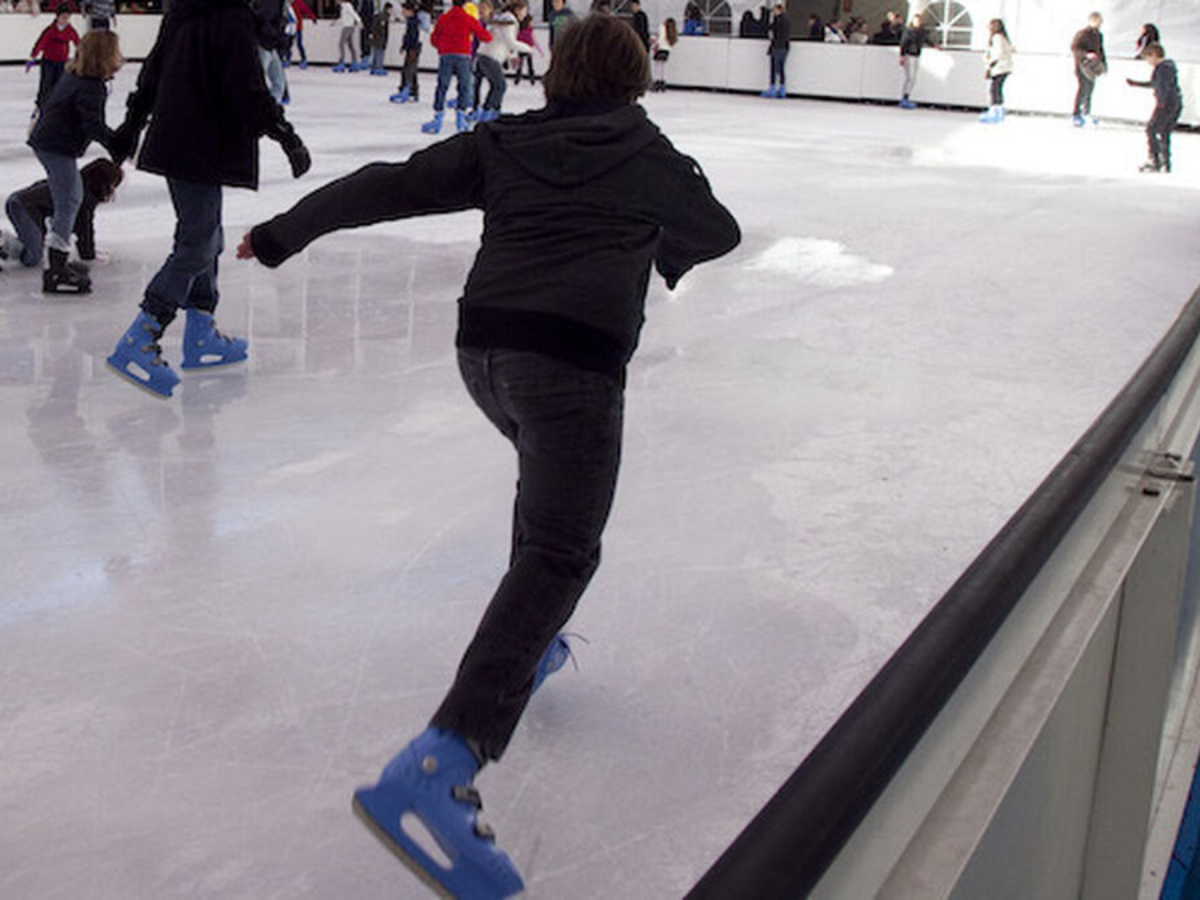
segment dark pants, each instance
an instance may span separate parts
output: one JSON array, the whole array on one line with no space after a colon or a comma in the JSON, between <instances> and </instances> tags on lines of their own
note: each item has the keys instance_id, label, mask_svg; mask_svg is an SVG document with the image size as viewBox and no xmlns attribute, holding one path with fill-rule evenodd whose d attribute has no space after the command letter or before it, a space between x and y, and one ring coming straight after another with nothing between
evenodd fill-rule
<instances>
[{"instance_id":1,"label":"dark pants","mask_svg":"<svg viewBox=\"0 0 1200 900\"><path fill-rule=\"evenodd\" d=\"M65 62L52 62L42 59L39 65L39 87L35 103L38 108L42 108L65 71Z\"/></svg>"},{"instance_id":2,"label":"dark pants","mask_svg":"<svg viewBox=\"0 0 1200 900\"><path fill-rule=\"evenodd\" d=\"M1088 116L1091 112L1091 102L1096 80L1087 76L1077 64L1076 73L1078 87L1075 99L1073 115L1078 116Z\"/></svg>"},{"instance_id":3,"label":"dark pants","mask_svg":"<svg viewBox=\"0 0 1200 900\"><path fill-rule=\"evenodd\" d=\"M785 86L785 66L788 53L788 48L770 50L770 85L774 85Z\"/></svg>"},{"instance_id":4,"label":"dark pants","mask_svg":"<svg viewBox=\"0 0 1200 900\"><path fill-rule=\"evenodd\" d=\"M407 88L412 99L417 100L419 95L418 76L419 59L421 50L420 44L414 49L406 49L404 59L400 89L403 90Z\"/></svg>"},{"instance_id":5,"label":"dark pants","mask_svg":"<svg viewBox=\"0 0 1200 900\"><path fill-rule=\"evenodd\" d=\"M45 238L43 229L15 193L6 198L6 212L23 246L20 262L27 267L36 267L41 263Z\"/></svg>"},{"instance_id":6,"label":"dark pants","mask_svg":"<svg viewBox=\"0 0 1200 900\"><path fill-rule=\"evenodd\" d=\"M462 54L444 54L439 57L438 77L433 106L435 112L444 110L445 97L452 76L456 79L458 90L456 107L461 113L470 109L473 96L473 82L470 57Z\"/></svg>"},{"instance_id":7,"label":"dark pants","mask_svg":"<svg viewBox=\"0 0 1200 900\"><path fill-rule=\"evenodd\" d=\"M530 83L534 83L536 78L532 53L521 52L519 56L519 60L514 77L514 84L520 83L521 77L524 70L527 69L527 73Z\"/></svg>"},{"instance_id":8,"label":"dark pants","mask_svg":"<svg viewBox=\"0 0 1200 900\"><path fill-rule=\"evenodd\" d=\"M1004 84L1009 74L1010 73L1003 73L992 77L990 81L990 100L992 106L1003 106L1004 102L1003 91Z\"/></svg>"},{"instance_id":9,"label":"dark pants","mask_svg":"<svg viewBox=\"0 0 1200 900\"><path fill-rule=\"evenodd\" d=\"M201 184L168 177L168 187L176 215L176 224L173 249L164 264L147 286L141 308L165 326L172 320L179 308L194 308L212 313L220 300L217 282L219 256L223 249L222 214L222 189L220 185Z\"/></svg>"},{"instance_id":10,"label":"dark pants","mask_svg":"<svg viewBox=\"0 0 1200 900\"><path fill-rule=\"evenodd\" d=\"M486 79L489 85L488 96L483 105L484 109L500 111L507 85L502 64L491 57L480 54L477 58L477 67L482 78L477 84L476 91L476 108L479 108L478 98L482 79Z\"/></svg>"},{"instance_id":11,"label":"dark pants","mask_svg":"<svg viewBox=\"0 0 1200 900\"><path fill-rule=\"evenodd\" d=\"M1159 168L1169 172L1171 168L1170 147L1170 137L1177 124L1179 116L1178 110L1172 114L1156 109L1146 127L1150 159Z\"/></svg>"},{"instance_id":12,"label":"dark pants","mask_svg":"<svg viewBox=\"0 0 1200 900\"><path fill-rule=\"evenodd\" d=\"M462 380L478 407L517 450L519 476L514 512L513 539L509 570L501 581L461 662L454 684L430 724L477 743L486 759L500 759L531 694L537 663L552 639L565 626L599 562L602 533L612 504L619 466L623 416L623 386L616 380L531 351L459 349Z\"/></svg>"}]
</instances>

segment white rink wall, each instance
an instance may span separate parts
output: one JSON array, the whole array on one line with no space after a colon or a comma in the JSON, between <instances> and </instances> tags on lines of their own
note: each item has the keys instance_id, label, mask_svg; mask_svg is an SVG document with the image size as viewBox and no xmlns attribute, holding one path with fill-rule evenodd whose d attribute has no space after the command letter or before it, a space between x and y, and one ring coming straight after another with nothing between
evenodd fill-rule
<instances>
[{"instance_id":1,"label":"white rink wall","mask_svg":"<svg viewBox=\"0 0 1200 900\"><path fill-rule=\"evenodd\" d=\"M787 80L790 93L816 97L880 101L898 100L901 78L896 48L865 45L832 45L794 41L788 61ZM667 81L673 86L757 91L766 86L768 67L763 40L711 37L681 37L667 66ZM1068 52L1020 52L1022 44L1018 37L1017 69L1005 86L1007 106L1011 111L1069 115L1076 87L1072 62ZM917 103L974 107L987 106L987 89L980 52L928 50L922 57L922 68L914 96ZM1093 113L1104 119L1145 120L1153 107L1153 96L1149 90L1127 87L1124 78L1148 79L1148 65L1121 55L1129 49L1110 40L1110 72L1099 84L1093 103ZM0 15L0 61L23 61L51 16ZM150 15L125 15L117 21L123 52L131 59L143 58L152 46L161 17ZM338 29L331 19L305 27L305 44L310 63L336 62ZM1185 104L1182 123L1200 126L1200 63L1178 62ZM1037 34L1058 33L1063 12L1033 14L1034 4L1022 4L1022 20L1038 23L1028 30ZM392 40L384 61L392 68L400 65L399 41ZM435 69L436 55L426 42L422 62L423 68ZM539 71L545 68L545 58L536 58ZM547 45L544 29L538 42Z\"/></svg>"}]
</instances>

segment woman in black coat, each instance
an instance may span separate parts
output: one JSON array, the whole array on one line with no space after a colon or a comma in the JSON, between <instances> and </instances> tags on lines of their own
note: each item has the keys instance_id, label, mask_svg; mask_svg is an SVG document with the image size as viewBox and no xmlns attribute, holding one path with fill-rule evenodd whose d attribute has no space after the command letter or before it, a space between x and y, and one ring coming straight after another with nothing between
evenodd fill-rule
<instances>
[{"instance_id":1,"label":"woman in black coat","mask_svg":"<svg viewBox=\"0 0 1200 900\"><path fill-rule=\"evenodd\" d=\"M222 186L258 188L258 138L265 135L281 143L297 178L311 166L308 152L266 89L258 51L255 18L246 0L174 0L128 102L127 118L120 128L114 157L129 156L148 120L149 127L137 167L166 177L177 220L172 252L146 288L139 315L119 341L107 363L120 375L158 395L168 397L180 379L162 358L158 341L180 308L188 309L183 348L183 369L238 363L247 357L247 341L217 332L213 316L218 301L217 264L222 248Z\"/></svg>"}]
</instances>

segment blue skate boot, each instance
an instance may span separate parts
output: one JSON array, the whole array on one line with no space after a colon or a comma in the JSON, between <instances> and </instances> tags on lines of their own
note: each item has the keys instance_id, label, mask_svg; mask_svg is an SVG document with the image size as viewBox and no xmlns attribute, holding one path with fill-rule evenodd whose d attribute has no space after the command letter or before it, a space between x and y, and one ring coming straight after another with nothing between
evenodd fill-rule
<instances>
[{"instance_id":1,"label":"blue skate boot","mask_svg":"<svg viewBox=\"0 0 1200 900\"><path fill-rule=\"evenodd\" d=\"M441 131L444 112L438 109L431 120L421 125L421 132L429 134L436 134Z\"/></svg>"},{"instance_id":2,"label":"blue skate boot","mask_svg":"<svg viewBox=\"0 0 1200 900\"><path fill-rule=\"evenodd\" d=\"M536 692L547 677L561 670L572 655L571 647L563 634L558 634L553 639L540 660L535 673L533 691Z\"/></svg>"},{"instance_id":3,"label":"blue skate boot","mask_svg":"<svg viewBox=\"0 0 1200 900\"><path fill-rule=\"evenodd\" d=\"M389 101L393 103L403 104L408 102L413 99L410 94L410 89L406 87L395 93L389 96Z\"/></svg>"},{"instance_id":4,"label":"blue skate boot","mask_svg":"<svg viewBox=\"0 0 1200 900\"><path fill-rule=\"evenodd\" d=\"M343 62L339 62L332 67L331 71L337 73L342 73L348 71L347 65Z\"/></svg>"},{"instance_id":5,"label":"blue skate boot","mask_svg":"<svg viewBox=\"0 0 1200 900\"><path fill-rule=\"evenodd\" d=\"M164 328L158 321L143 311L138 316L119 340L113 354L107 358L107 363L116 374L160 397L170 397L180 378L162 358L159 343Z\"/></svg>"},{"instance_id":6,"label":"blue skate boot","mask_svg":"<svg viewBox=\"0 0 1200 900\"><path fill-rule=\"evenodd\" d=\"M221 366L244 361L247 357L248 342L244 339L227 337L216 329L214 316L210 313L188 308L183 344L183 369L195 369Z\"/></svg>"},{"instance_id":7,"label":"blue skate boot","mask_svg":"<svg viewBox=\"0 0 1200 900\"><path fill-rule=\"evenodd\" d=\"M469 113L465 113L461 111L456 111L456 128L459 133L471 130L474 124Z\"/></svg>"},{"instance_id":8,"label":"blue skate boot","mask_svg":"<svg viewBox=\"0 0 1200 900\"><path fill-rule=\"evenodd\" d=\"M493 900L521 892L525 886L516 868L507 855L495 847L492 830L478 821L481 799L471 782L481 766L466 742L451 733L430 727L415 739L386 766L376 786L361 788L354 793L353 810L374 835L435 892L461 900ZM404 828L404 816L415 816L434 840L449 866L432 857Z\"/></svg>"}]
</instances>

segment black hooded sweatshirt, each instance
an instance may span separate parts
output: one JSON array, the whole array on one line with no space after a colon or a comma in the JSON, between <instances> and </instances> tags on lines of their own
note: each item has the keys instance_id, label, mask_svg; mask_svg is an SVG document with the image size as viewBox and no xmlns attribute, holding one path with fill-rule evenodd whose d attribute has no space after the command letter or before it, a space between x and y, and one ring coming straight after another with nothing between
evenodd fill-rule
<instances>
[{"instance_id":1,"label":"black hooded sweatshirt","mask_svg":"<svg viewBox=\"0 0 1200 900\"><path fill-rule=\"evenodd\" d=\"M714 198L699 165L676 150L636 103L571 108L558 106L501 119L413 154L406 163L373 163L310 194L289 211L251 230L251 245L258 260L275 267L321 235L335 230L424 214L479 208L485 212L481 245L460 300L458 346L533 350L620 378L637 344L652 263L671 288L695 264L723 255L737 245L741 233L732 215Z\"/></svg>"}]
</instances>

